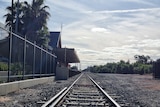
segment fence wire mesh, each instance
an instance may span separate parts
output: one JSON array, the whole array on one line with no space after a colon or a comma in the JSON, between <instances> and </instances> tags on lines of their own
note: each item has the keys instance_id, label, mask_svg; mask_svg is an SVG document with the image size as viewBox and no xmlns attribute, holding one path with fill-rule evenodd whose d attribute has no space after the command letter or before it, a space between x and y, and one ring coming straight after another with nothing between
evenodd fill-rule
<instances>
[{"instance_id":1,"label":"fence wire mesh","mask_svg":"<svg viewBox=\"0 0 160 107\"><path fill-rule=\"evenodd\" d=\"M6 29L5 27L1 25L0 28L0 82L7 82L20 80L25 79L41 77L48 76L52 76L55 74L56 64L56 57L53 52L54 51L47 49L49 48L44 48L42 45L41 47L36 44L36 42L33 43L26 39L26 37L18 35L14 33L10 30Z\"/></svg>"}]
</instances>

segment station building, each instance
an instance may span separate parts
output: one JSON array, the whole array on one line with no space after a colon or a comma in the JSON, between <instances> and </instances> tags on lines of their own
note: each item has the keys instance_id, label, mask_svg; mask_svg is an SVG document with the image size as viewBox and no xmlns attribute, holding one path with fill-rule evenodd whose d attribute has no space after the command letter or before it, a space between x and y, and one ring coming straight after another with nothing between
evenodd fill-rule
<instances>
[{"instance_id":1,"label":"station building","mask_svg":"<svg viewBox=\"0 0 160 107\"><path fill-rule=\"evenodd\" d=\"M69 78L69 76L71 73L69 64L72 63L80 63L80 61L78 57L74 48L62 48L61 37L61 32L57 31L55 32L50 32L49 39L50 37L50 41L48 45L48 51L56 56L52 64L54 65L50 66L49 66L49 62L51 62L51 61L47 59L47 62L48 63L43 63L46 59L44 58L41 59L42 60L42 64L41 62L40 64L40 60L41 55L40 54L39 55L40 51L36 51L35 55L35 63L33 63L33 55L30 54L31 53L33 54L34 52L34 50L32 49L28 49L30 46L30 48L34 46L26 45L26 46L28 50L29 51L25 53L28 55L25 62L29 63L28 66L32 66L33 69L34 70L30 72L35 72L33 73L38 74L41 70L41 73L54 73L57 80L58 79L64 79L64 80ZM3 24L0 24L0 62L5 62L9 61L9 34L8 32L3 29L5 29ZM23 51L23 45L21 46L16 46L21 53L24 54ZM23 62L23 56L25 55L20 55L16 58L19 58L20 61ZM47 67L51 68L50 71L48 71L49 69L44 68ZM33 65L35 66L33 68L32 64ZM23 44L23 43L24 42L20 43ZM22 41L17 41L20 42ZM46 69L47 71L45 71ZM16 60L15 61L16 63ZM41 68L43 69L40 69Z\"/></svg>"}]
</instances>

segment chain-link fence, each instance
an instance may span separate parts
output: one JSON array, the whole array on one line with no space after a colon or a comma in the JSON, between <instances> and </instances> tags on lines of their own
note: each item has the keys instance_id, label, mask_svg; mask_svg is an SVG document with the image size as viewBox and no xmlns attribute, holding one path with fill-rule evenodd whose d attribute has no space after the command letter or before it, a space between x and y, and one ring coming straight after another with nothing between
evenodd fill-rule
<instances>
[{"instance_id":1,"label":"chain-link fence","mask_svg":"<svg viewBox=\"0 0 160 107\"><path fill-rule=\"evenodd\" d=\"M33 43L26 39L26 37L21 36L14 33L13 33L11 29L10 30L5 28L2 26L0 26L0 82L15 81L25 79L41 77L48 76L52 76L55 74L56 66L56 57L53 52L53 51L48 49L41 46L36 45L36 42Z\"/></svg>"}]
</instances>

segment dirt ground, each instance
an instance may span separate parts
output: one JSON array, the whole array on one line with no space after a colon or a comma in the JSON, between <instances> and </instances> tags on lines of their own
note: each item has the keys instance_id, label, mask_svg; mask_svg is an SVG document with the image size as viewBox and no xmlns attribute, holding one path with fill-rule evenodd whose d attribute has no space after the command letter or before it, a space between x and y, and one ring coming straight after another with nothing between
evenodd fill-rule
<instances>
[{"instance_id":1,"label":"dirt ground","mask_svg":"<svg viewBox=\"0 0 160 107\"><path fill-rule=\"evenodd\" d=\"M153 78L152 75L144 75L118 74L88 74L91 75L96 82L102 86L104 90L112 96L113 95L119 96L116 100L117 102L121 104L126 103L128 107L160 107L160 80L156 79ZM40 107L44 102L48 100L66 86L69 86L78 76L79 75L76 76L71 78L66 81L58 81L50 83L43 84L28 88L19 90L15 92L9 94L5 96L0 96L0 107Z\"/></svg>"}]
</instances>

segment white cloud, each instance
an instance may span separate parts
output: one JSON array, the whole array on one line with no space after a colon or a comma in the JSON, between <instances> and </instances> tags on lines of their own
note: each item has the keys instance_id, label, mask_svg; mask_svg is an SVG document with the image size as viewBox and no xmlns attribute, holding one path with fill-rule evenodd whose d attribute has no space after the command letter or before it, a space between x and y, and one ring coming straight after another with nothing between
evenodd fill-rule
<instances>
[{"instance_id":1,"label":"white cloud","mask_svg":"<svg viewBox=\"0 0 160 107\"><path fill-rule=\"evenodd\" d=\"M138 12L144 12L145 11L146 12L147 11L160 10L160 8L139 8L141 9L136 9L122 10L110 10L96 11L91 13L101 13L99 14L107 13L105 14L110 13L125 13Z\"/></svg>"},{"instance_id":2,"label":"white cloud","mask_svg":"<svg viewBox=\"0 0 160 107\"><path fill-rule=\"evenodd\" d=\"M90 65L104 64L108 62L119 61L120 59L134 61L134 55L139 54L149 55L154 58L157 58L159 50L158 49L159 41L155 39L159 38L160 31L158 30L160 27L160 20L156 17L159 16L156 12L160 10L160 8L150 8L146 9L142 8L142 9L125 10L99 11L94 11L86 13L86 15L82 17L79 16L78 15L79 19L65 25L63 30L62 37L63 41L67 41L70 43L64 44L69 46L70 47L78 48L78 54L81 60L83 68ZM80 44L75 45L75 43L72 44L73 41ZM105 32L111 32L109 33L103 33Z\"/></svg>"},{"instance_id":3,"label":"white cloud","mask_svg":"<svg viewBox=\"0 0 160 107\"><path fill-rule=\"evenodd\" d=\"M94 32L100 32L105 33L109 33L109 31L107 29L103 28L92 28L91 31Z\"/></svg>"},{"instance_id":4,"label":"white cloud","mask_svg":"<svg viewBox=\"0 0 160 107\"><path fill-rule=\"evenodd\" d=\"M160 20L156 20L157 15L155 11L157 11L157 9L154 10L150 9L150 10L133 12L129 13L133 17L126 17L128 16L123 17L119 16L119 15L110 13L110 15L108 16L113 16L111 20L110 17L105 17L105 15L101 14L102 18L92 17L92 19L91 20L85 19L72 24L67 27L66 33L68 32L68 34L63 33L66 35L66 40L68 36L69 37L72 38L76 41L79 42L79 41L76 40L77 37L81 38L85 37L80 42L87 44L86 49L91 49L96 52L91 53L87 51L86 52L82 54L81 51L85 49L83 49L78 52L78 54L82 60L82 66L84 62L86 67L86 63L89 65L104 64L108 62L119 61L120 59L134 61L134 55L139 54L149 55L154 58L157 58L158 52L159 52L158 47L159 43L155 39L159 38L160 31L158 30L160 26L157 22ZM99 24L98 26L97 21L98 23L103 20L107 22L100 25ZM110 33L108 34L104 34L102 33L108 30L109 28ZM106 28L102 27L100 26L106 26ZM84 25L80 27L79 26L79 25ZM69 30L69 29L74 29L70 31ZM89 62L86 60L90 59ZM74 35L73 33L72 31L74 31ZM73 47L76 45L72 45ZM97 32L99 33L94 33ZM152 43L154 42L155 44ZM155 45L158 44L157 46ZM112 58L114 59L109 59Z\"/></svg>"},{"instance_id":5,"label":"white cloud","mask_svg":"<svg viewBox=\"0 0 160 107\"><path fill-rule=\"evenodd\" d=\"M1 1L1 2L5 2L10 3L12 1L2 0Z\"/></svg>"},{"instance_id":6,"label":"white cloud","mask_svg":"<svg viewBox=\"0 0 160 107\"><path fill-rule=\"evenodd\" d=\"M85 4L81 4L76 1L72 0L68 0L70 1L68 2L69 1L65 2L62 0L53 0L55 1L50 0L46 2L48 3L47 4L51 6L49 7L53 7L53 10L56 6L61 7L56 9L58 9L62 8L67 10L68 12L72 13L79 12L83 12L81 13L85 12L83 13L90 11L90 8L85 6ZM60 9L63 11L65 10Z\"/></svg>"},{"instance_id":7,"label":"white cloud","mask_svg":"<svg viewBox=\"0 0 160 107\"><path fill-rule=\"evenodd\" d=\"M76 49L82 63L83 68L89 65L105 64L105 63L114 61L118 61L122 59L126 60L130 59L132 62L134 59L133 55L140 54L149 55L154 58L158 58L160 55L160 29L159 31L160 25L160 6L158 6L157 2L149 0L108 0L108 2L105 0L98 1L94 0L93 1L91 6L89 1L82 1L68 0L67 2L63 0L46 0L47 5L49 5L50 9L51 17L49 21L49 29L54 31L55 30L60 30L61 23L63 24L62 35L62 46L70 47ZM113 7L108 7L104 5L101 7L102 4L106 4L111 3ZM128 4L125 8L122 7L124 2ZM93 5L98 7L93 8ZM5 12L2 8L1 11ZM94 5L93 3L98 3Z\"/></svg>"},{"instance_id":8,"label":"white cloud","mask_svg":"<svg viewBox=\"0 0 160 107\"><path fill-rule=\"evenodd\" d=\"M132 2L133 3L134 2L139 4L143 4L151 6L154 6L155 4L146 0L123 0L121 1Z\"/></svg>"}]
</instances>

